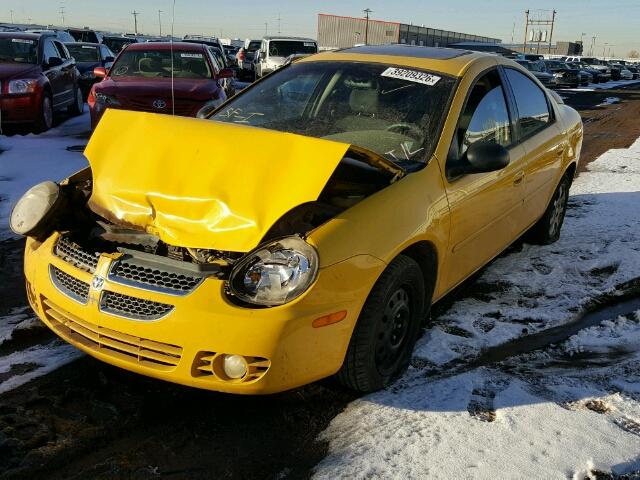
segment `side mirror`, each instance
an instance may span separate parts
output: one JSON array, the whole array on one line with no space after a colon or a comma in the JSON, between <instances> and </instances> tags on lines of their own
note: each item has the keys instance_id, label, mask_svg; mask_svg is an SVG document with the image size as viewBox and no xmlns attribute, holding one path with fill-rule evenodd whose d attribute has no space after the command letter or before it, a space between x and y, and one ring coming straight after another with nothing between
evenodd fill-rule
<instances>
[{"instance_id":1,"label":"side mirror","mask_svg":"<svg viewBox=\"0 0 640 480\"><path fill-rule=\"evenodd\" d=\"M59 57L50 57L47 63L46 64L47 67L50 68L62 65L63 64L63 60Z\"/></svg>"},{"instance_id":2,"label":"side mirror","mask_svg":"<svg viewBox=\"0 0 640 480\"><path fill-rule=\"evenodd\" d=\"M218 78L233 78L235 75L233 69L229 68L222 68L218 74Z\"/></svg>"},{"instance_id":3,"label":"side mirror","mask_svg":"<svg viewBox=\"0 0 640 480\"><path fill-rule=\"evenodd\" d=\"M112 62L116 59L112 56L108 56L104 58L104 62Z\"/></svg>"},{"instance_id":4,"label":"side mirror","mask_svg":"<svg viewBox=\"0 0 640 480\"><path fill-rule=\"evenodd\" d=\"M510 156L508 150L504 147L496 143L478 141L471 144L461 160L451 167L447 173L449 178L454 178L460 175L466 174L483 173L500 170L506 167L510 161Z\"/></svg>"},{"instance_id":5,"label":"side mirror","mask_svg":"<svg viewBox=\"0 0 640 480\"><path fill-rule=\"evenodd\" d=\"M95 67L93 71L94 75L99 78L103 78L106 77L107 73L105 67Z\"/></svg>"}]
</instances>

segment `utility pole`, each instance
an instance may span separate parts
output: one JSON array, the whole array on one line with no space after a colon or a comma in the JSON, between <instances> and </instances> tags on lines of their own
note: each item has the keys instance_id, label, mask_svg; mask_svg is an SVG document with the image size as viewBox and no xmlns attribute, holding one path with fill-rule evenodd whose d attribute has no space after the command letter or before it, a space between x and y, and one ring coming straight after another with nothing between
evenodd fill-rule
<instances>
[{"instance_id":1,"label":"utility pole","mask_svg":"<svg viewBox=\"0 0 640 480\"><path fill-rule=\"evenodd\" d=\"M141 13L134 10L130 13L133 15L134 21L134 32L136 36L138 34L137 27L137 16Z\"/></svg>"},{"instance_id":2,"label":"utility pole","mask_svg":"<svg viewBox=\"0 0 640 480\"><path fill-rule=\"evenodd\" d=\"M161 13L163 13L163 11L162 10L158 10L158 14L159 28L159 36L162 37L162 30L161 17Z\"/></svg>"},{"instance_id":3,"label":"utility pole","mask_svg":"<svg viewBox=\"0 0 640 480\"><path fill-rule=\"evenodd\" d=\"M511 41L511 45L515 44L514 43L514 39L516 23L514 19L512 30Z\"/></svg>"},{"instance_id":4,"label":"utility pole","mask_svg":"<svg viewBox=\"0 0 640 480\"><path fill-rule=\"evenodd\" d=\"M10 13L11 23L15 22L14 21L13 16L14 10L10 10Z\"/></svg>"},{"instance_id":5,"label":"utility pole","mask_svg":"<svg viewBox=\"0 0 640 480\"><path fill-rule=\"evenodd\" d=\"M603 52L602 56L606 58L605 51L606 53L606 48L608 44L608 43L605 42L603 48Z\"/></svg>"},{"instance_id":6,"label":"utility pole","mask_svg":"<svg viewBox=\"0 0 640 480\"><path fill-rule=\"evenodd\" d=\"M595 36L592 37L592 42L589 55L592 56L594 55L594 51L596 40L597 37Z\"/></svg>"},{"instance_id":7,"label":"utility pole","mask_svg":"<svg viewBox=\"0 0 640 480\"><path fill-rule=\"evenodd\" d=\"M265 36L269 35L268 34L268 22L266 22L264 23L265 27Z\"/></svg>"},{"instance_id":8,"label":"utility pole","mask_svg":"<svg viewBox=\"0 0 640 480\"><path fill-rule=\"evenodd\" d=\"M527 38L528 34L529 18L529 10L525 10L525 27L524 36L523 53L525 53L526 55L527 49Z\"/></svg>"},{"instance_id":9,"label":"utility pole","mask_svg":"<svg viewBox=\"0 0 640 480\"><path fill-rule=\"evenodd\" d=\"M281 17L279 12L277 19L278 23L278 35L281 35Z\"/></svg>"},{"instance_id":10,"label":"utility pole","mask_svg":"<svg viewBox=\"0 0 640 480\"><path fill-rule=\"evenodd\" d=\"M551 52L552 38L553 34L555 19L557 11L554 9L552 13L551 26L551 28L549 38L549 44L548 53L550 56Z\"/></svg>"},{"instance_id":11,"label":"utility pole","mask_svg":"<svg viewBox=\"0 0 640 480\"><path fill-rule=\"evenodd\" d=\"M369 21L369 17L371 12L372 14L372 10L368 8L367 8L362 11L364 12L366 16L365 33L365 45L369 44L368 43L368 37Z\"/></svg>"},{"instance_id":12,"label":"utility pole","mask_svg":"<svg viewBox=\"0 0 640 480\"><path fill-rule=\"evenodd\" d=\"M64 14L65 7L61 5L59 9L59 12L61 16L62 25L66 24L65 23L65 19Z\"/></svg>"},{"instance_id":13,"label":"utility pole","mask_svg":"<svg viewBox=\"0 0 640 480\"><path fill-rule=\"evenodd\" d=\"M525 10L525 37L523 50L526 54L528 31L529 31L528 27L530 26L539 28L544 26L545 27L550 28L550 34L548 37L548 53L551 54L551 48L555 19L557 12L556 10L552 10L551 18L547 17L545 18L540 13L544 11L535 11L537 14L530 18L530 10ZM545 30L543 36L543 31L533 29L532 42L537 44L537 54L540 50L540 42L546 43L548 30Z\"/></svg>"}]
</instances>

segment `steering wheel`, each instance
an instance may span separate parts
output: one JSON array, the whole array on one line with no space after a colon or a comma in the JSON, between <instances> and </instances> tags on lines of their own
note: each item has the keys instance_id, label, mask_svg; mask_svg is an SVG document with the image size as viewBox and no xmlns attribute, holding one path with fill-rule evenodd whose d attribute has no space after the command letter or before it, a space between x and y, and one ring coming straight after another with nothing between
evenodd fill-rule
<instances>
[{"instance_id":1,"label":"steering wheel","mask_svg":"<svg viewBox=\"0 0 640 480\"><path fill-rule=\"evenodd\" d=\"M423 132L418 126L408 123L402 122L400 123L396 123L389 126L384 130L388 131L399 130L404 131L417 140L421 140L423 137Z\"/></svg>"}]
</instances>

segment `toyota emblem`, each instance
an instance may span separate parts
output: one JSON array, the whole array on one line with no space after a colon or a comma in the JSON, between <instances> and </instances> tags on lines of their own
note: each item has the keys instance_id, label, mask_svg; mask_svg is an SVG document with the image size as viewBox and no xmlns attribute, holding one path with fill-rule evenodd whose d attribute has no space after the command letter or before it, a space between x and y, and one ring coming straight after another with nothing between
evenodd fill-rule
<instances>
[{"instance_id":1,"label":"toyota emblem","mask_svg":"<svg viewBox=\"0 0 640 480\"><path fill-rule=\"evenodd\" d=\"M153 107L157 109L163 109L166 107L166 103L165 101L161 99L158 99L153 102Z\"/></svg>"},{"instance_id":2,"label":"toyota emblem","mask_svg":"<svg viewBox=\"0 0 640 480\"><path fill-rule=\"evenodd\" d=\"M91 285L94 290L100 291L104 286L104 278L103 278L99 276L94 276L92 280Z\"/></svg>"}]
</instances>

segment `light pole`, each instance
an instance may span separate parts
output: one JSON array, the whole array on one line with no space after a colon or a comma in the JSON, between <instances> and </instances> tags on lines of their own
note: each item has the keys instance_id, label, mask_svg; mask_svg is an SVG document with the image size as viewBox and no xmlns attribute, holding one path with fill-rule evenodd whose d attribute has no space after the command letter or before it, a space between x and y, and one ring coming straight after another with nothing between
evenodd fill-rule
<instances>
[{"instance_id":1,"label":"light pole","mask_svg":"<svg viewBox=\"0 0 640 480\"><path fill-rule=\"evenodd\" d=\"M606 54L605 56L606 48L608 45L609 44L605 42L603 46L603 52L602 56L603 56L605 60L606 58Z\"/></svg>"},{"instance_id":2,"label":"light pole","mask_svg":"<svg viewBox=\"0 0 640 480\"><path fill-rule=\"evenodd\" d=\"M584 38L586 35L586 33L581 33L581 38L580 42L581 46L581 50L580 54L582 55L584 52Z\"/></svg>"},{"instance_id":3,"label":"light pole","mask_svg":"<svg viewBox=\"0 0 640 480\"><path fill-rule=\"evenodd\" d=\"M162 10L158 10L158 14L159 28L159 36L162 37L162 33L161 16Z\"/></svg>"},{"instance_id":4,"label":"light pole","mask_svg":"<svg viewBox=\"0 0 640 480\"><path fill-rule=\"evenodd\" d=\"M365 45L369 44L368 43L368 39L369 17L370 13L372 13L372 10L368 8L367 8L362 11L364 12L366 17L365 32Z\"/></svg>"}]
</instances>

